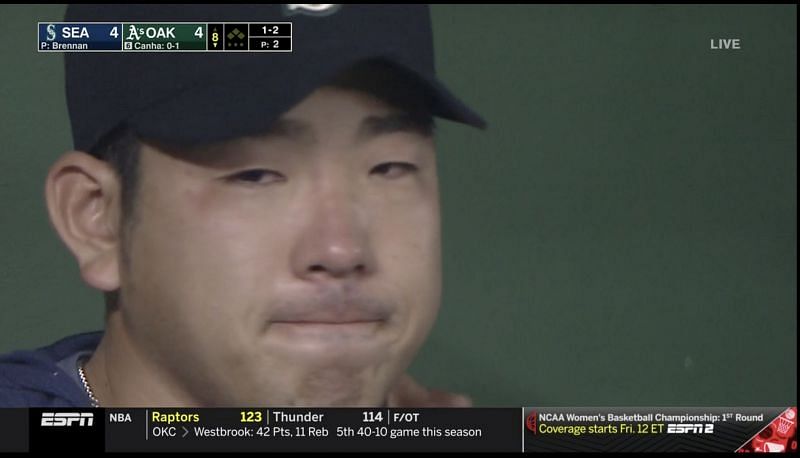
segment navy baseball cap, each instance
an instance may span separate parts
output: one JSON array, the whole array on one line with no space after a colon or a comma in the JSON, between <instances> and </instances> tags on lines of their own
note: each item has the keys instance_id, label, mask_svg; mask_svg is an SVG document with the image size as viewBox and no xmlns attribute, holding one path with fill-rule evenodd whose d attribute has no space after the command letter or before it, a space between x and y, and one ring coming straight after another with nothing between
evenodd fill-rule
<instances>
[{"instance_id":1,"label":"navy baseball cap","mask_svg":"<svg viewBox=\"0 0 800 458\"><path fill-rule=\"evenodd\" d=\"M433 115L484 129L486 122L450 92L436 77L429 7L422 5L131 5L86 5L69 5L64 22L163 22L231 23L292 22L292 52L118 52L66 53L65 58L66 93L75 149L91 151L105 135L124 125L140 137L173 144L194 145L217 142L260 132L317 88L341 72L360 62L379 59L398 67L425 90Z\"/></svg>"}]
</instances>

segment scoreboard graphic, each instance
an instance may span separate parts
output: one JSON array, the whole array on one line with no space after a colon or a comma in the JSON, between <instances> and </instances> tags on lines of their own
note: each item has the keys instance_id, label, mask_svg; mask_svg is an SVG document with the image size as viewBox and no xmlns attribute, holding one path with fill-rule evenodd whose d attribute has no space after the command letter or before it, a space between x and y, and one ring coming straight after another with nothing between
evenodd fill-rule
<instances>
[{"instance_id":1,"label":"scoreboard graphic","mask_svg":"<svg viewBox=\"0 0 800 458\"><path fill-rule=\"evenodd\" d=\"M167 23L84 23L39 22L37 50L43 52L292 52L292 22L253 23L189 23L183 22Z\"/></svg>"}]
</instances>

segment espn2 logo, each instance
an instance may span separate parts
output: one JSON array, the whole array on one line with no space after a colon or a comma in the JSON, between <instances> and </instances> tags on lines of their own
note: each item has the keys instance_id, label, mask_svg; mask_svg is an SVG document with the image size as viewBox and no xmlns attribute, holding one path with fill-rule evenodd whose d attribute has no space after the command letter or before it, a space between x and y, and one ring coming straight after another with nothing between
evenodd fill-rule
<instances>
[{"instance_id":1,"label":"espn2 logo","mask_svg":"<svg viewBox=\"0 0 800 458\"><path fill-rule=\"evenodd\" d=\"M707 423L705 424L667 424L667 433L670 434L714 434L714 423Z\"/></svg>"},{"instance_id":2,"label":"espn2 logo","mask_svg":"<svg viewBox=\"0 0 800 458\"><path fill-rule=\"evenodd\" d=\"M76 412L42 412L41 426L58 427L64 427L75 426L76 422L78 426L93 426L93 413L89 412L80 413Z\"/></svg>"}]
</instances>

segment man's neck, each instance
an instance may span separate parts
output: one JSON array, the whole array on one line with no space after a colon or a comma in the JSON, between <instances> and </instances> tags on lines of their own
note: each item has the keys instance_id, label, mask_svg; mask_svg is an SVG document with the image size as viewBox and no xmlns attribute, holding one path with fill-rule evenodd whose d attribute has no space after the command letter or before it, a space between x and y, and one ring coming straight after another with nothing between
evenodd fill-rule
<instances>
[{"instance_id":1,"label":"man's neck","mask_svg":"<svg viewBox=\"0 0 800 458\"><path fill-rule=\"evenodd\" d=\"M95 352L84 367L88 382L101 407L143 407L152 406L189 407L200 406L199 402L177 387L177 383L172 383L168 375L152 361L147 356L141 349L134 345L119 317L111 315L107 320L105 333Z\"/></svg>"}]
</instances>

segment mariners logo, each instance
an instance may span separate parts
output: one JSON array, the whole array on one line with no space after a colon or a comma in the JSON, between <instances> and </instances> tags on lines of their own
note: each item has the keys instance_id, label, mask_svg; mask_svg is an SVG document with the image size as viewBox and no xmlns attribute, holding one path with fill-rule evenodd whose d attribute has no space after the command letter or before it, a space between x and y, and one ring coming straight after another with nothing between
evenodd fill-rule
<instances>
[{"instance_id":1,"label":"mariners logo","mask_svg":"<svg viewBox=\"0 0 800 458\"><path fill-rule=\"evenodd\" d=\"M290 16L296 14L302 14L321 17L330 15L336 12L342 6L339 4L287 4L283 5L283 15Z\"/></svg>"},{"instance_id":2,"label":"mariners logo","mask_svg":"<svg viewBox=\"0 0 800 458\"><path fill-rule=\"evenodd\" d=\"M54 41L56 37L55 26L54 24L49 24L46 29L47 33L46 41Z\"/></svg>"}]
</instances>

